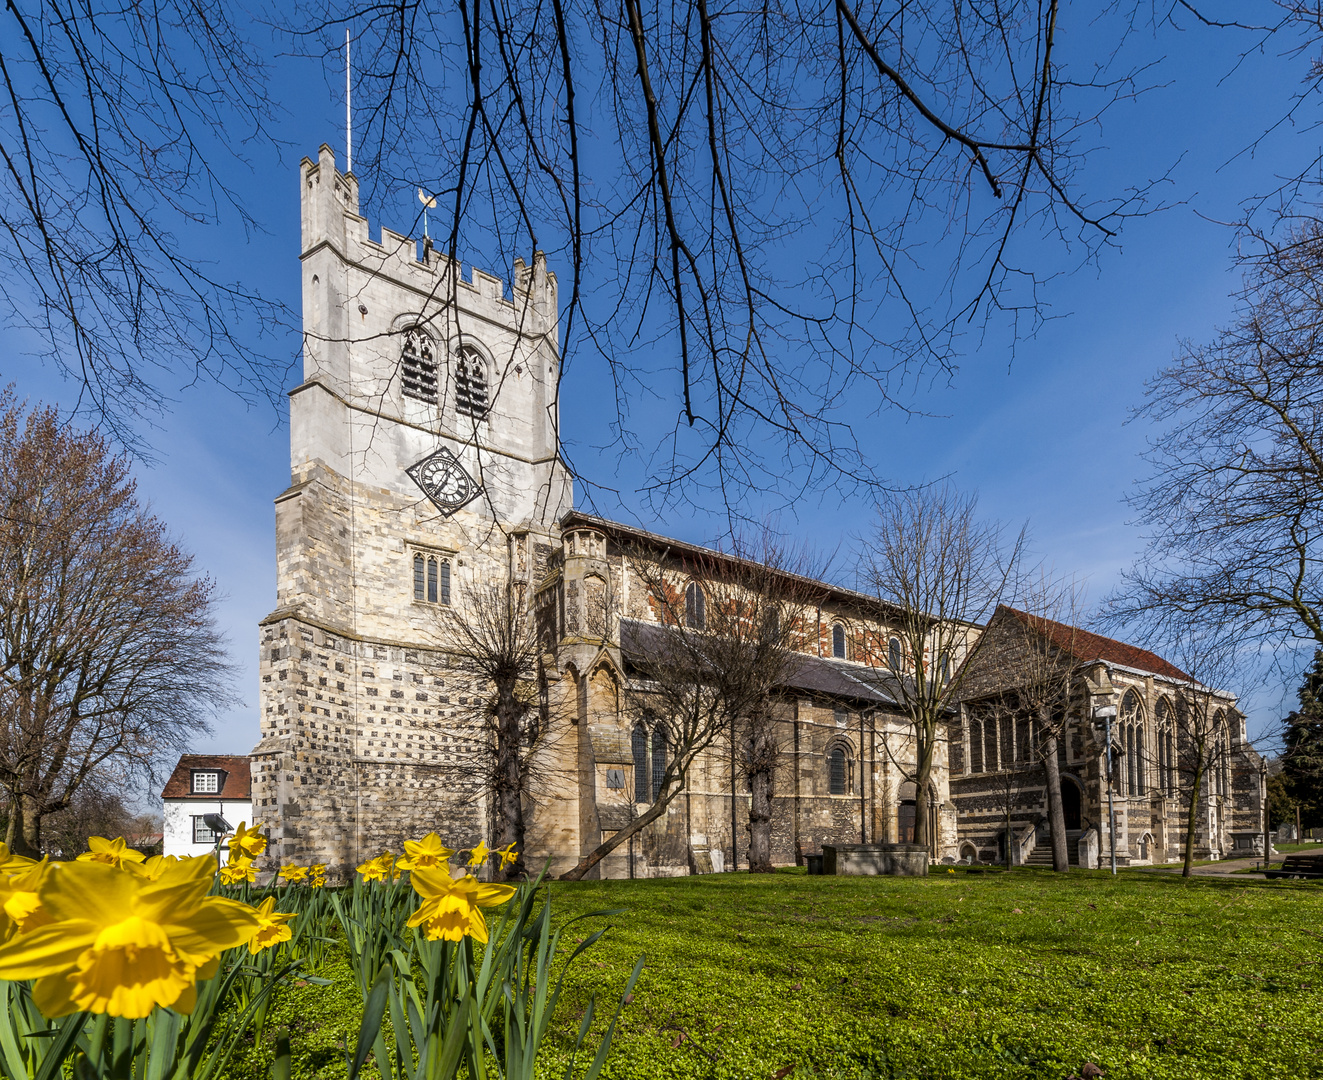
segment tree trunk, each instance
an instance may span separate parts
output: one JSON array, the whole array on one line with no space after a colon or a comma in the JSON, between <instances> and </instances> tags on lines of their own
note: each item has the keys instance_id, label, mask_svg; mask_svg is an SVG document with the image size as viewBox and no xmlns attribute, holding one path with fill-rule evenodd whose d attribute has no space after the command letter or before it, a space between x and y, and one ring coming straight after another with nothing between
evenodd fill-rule
<instances>
[{"instance_id":1,"label":"tree trunk","mask_svg":"<svg viewBox=\"0 0 1323 1080\"><path fill-rule=\"evenodd\" d=\"M915 843L927 847L931 857L934 853L935 838L929 835L929 785L932 769L933 744L931 740L925 740L926 744L920 751L915 778L916 789L915 796Z\"/></svg>"},{"instance_id":2,"label":"tree trunk","mask_svg":"<svg viewBox=\"0 0 1323 1080\"><path fill-rule=\"evenodd\" d=\"M20 819L17 827L13 829L14 837L11 847L12 853L30 858L41 858L41 816L37 802L29 796L21 796L14 802Z\"/></svg>"},{"instance_id":3,"label":"tree trunk","mask_svg":"<svg viewBox=\"0 0 1323 1080\"><path fill-rule=\"evenodd\" d=\"M584 857L572 868L559 876L558 880L567 881L577 881L620 845L663 814L671 802L683 787L682 783L673 786L673 790L667 793L663 784L663 795L643 814L636 818Z\"/></svg>"},{"instance_id":4,"label":"tree trunk","mask_svg":"<svg viewBox=\"0 0 1323 1080\"><path fill-rule=\"evenodd\" d=\"M1198 805L1202 782L1206 770L1202 761L1197 767L1193 781L1189 808L1187 816L1187 827L1184 848L1184 860L1182 876L1187 877L1191 876L1193 860L1193 854Z\"/></svg>"},{"instance_id":5,"label":"tree trunk","mask_svg":"<svg viewBox=\"0 0 1323 1080\"><path fill-rule=\"evenodd\" d=\"M751 795L749 814L749 826L750 838L748 856L750 873L771 873L773 869L771 858L771 831L772 779L770 769L760 769L749 776Z\"/></svg>"},{"instance_id":6,"label":"tree trunk","mask_svg":"<svg viewBox=\"0 0 1323 1080\"><path fill-rule=\"evenodd\" d=\"M1044 748L1044 755L1049 823L1054 871L1065 872L1069 870L1068 848L1062 799L1057 734L1049 729Z\"/></svg>"},{"instance_id":7,"label":"tree trunk","mask_svg":"<svg viewBox=\"0 0 1323 1080\"><path fill-rule=\"evenodd\" d=\"M523 856L525 829L523 806L522 731L521 719L525 711L514 695L514 686L502 687L498 691L497 755L495 783L496 825L493 848L515 844L516 860L494 875L500 880L516 880L526 876Z\"/></svg>"}]
</instances>

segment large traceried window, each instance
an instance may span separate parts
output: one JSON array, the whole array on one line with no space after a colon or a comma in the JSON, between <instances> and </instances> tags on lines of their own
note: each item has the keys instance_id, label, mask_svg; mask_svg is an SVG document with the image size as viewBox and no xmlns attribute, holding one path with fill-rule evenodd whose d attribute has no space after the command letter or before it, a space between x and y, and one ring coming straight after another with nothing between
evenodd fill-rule
<instances>
[{"instance_id":1,"label":"large traceried window","mask_svg":"<svg viewBox=\"0 0 1323 1080\"><path fill-rule=\"evenodd\" d=\"M486 417L489 410L489 386L486 362L477 351L470 348L462 348L458 357L455 372L456 394L456 407L458 412L480 420Z\"/></svg>"},{"instance_id":2,"label":"large traceried window","mask_svg":"<svg viewBox=\"0 0 1323 1080\"><path fill-rule=\"evenodd\" d=\"M1121 745L1123 761L1118 763L1118 786L1122 795L1132 795L1141 793L1139 740L1136 733L1143 720L1139 695L1133 690L1128 690L1122 698L1117 738Z\"/></svg>"},{"instance_id":3,"label":"large traceried window","mask_svg":"<svg viewBox=\"0 0 1323 1080\"><path fill-rule=\"evenodd\" d=\"M426 554L417 551L413 557L413 589L415 601L444 605L449 606L451 602L451 568L449 559L433 554Z\"/></svg>"},{"instance_id":4,"label":"large traceried window","mask_svg":"<svg viewBox=\"0 0 1323 1080\"><path fill-rule=\"evenodd\" d=\"M437 369L431 340L415 327L406 332L401 354L400 368L403 392L406 396L434 404L438 402L438 388Z\"/></svg>"}]
</instances>

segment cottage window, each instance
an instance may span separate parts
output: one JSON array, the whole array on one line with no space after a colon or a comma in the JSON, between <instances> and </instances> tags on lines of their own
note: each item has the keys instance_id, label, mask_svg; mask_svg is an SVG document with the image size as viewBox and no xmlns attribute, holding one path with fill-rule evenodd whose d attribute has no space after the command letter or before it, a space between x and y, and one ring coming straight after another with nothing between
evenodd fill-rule
<instances>
[{"instance_id":1,"label":"cottage window","mask_svg":"<svg viewBox=\"0 0 1323 1080\"><path fill-rule=\"evenodd\" d=\"M415 328L406 332L400 364L403 393L407 396L433 404L438 402L437 368L430 339Z\"/></svg>"},{"instance_id":2,"label":"cottage window","mask_svg":"<svg viewBox=\"0 0 1323 1080\"><path fill-rule=\"evenodd\" d=\"M195 770L192 774L192 784L191 789L193 794L218 794L221 787L219 771L205 770Z\"/></svg>"},{"instance_id":3,"label":"cottage window","mask_svg":"<svg viewBox=\"0 0 1323 1080\"><path fill-rule=\"evenodd\" d=\"M832 654L834 658L845 659L847 655L845 627L839 623L835 623L832 629Z\"/></svg>"},{"instance_id":4,"label":"cottage window","mask_svg":"<svg viewBox=\"0 0 1323 1080\"><path fill-rule=\"evenodd\" d=\"M456 368L456 407L458 412L478 420L485 418L489 410L489 388L485 362L475 350L466 348L460 352Z\"/></svg>"},{"instance_id":5,"label":"cottage window","mask_svg":"<svg viewBox=\"0 0 1323 1080\"><path fill-rule=\"evenodd\" d=\"M206 825L204 816L194 814L192 821L193 844L214 844L216 840L215 833Z\"/></svg>"}]
</instances>

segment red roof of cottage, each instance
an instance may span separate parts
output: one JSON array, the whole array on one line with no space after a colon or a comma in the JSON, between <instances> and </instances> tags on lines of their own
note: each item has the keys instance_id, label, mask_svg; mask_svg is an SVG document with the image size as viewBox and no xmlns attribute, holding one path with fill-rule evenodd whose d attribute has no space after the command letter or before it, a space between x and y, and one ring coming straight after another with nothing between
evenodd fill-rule
<instances>
[{"instance_id":1,"label":"red roof of cottage","mask_svg":"<svg viewBox=\"0 0 1323 1080\"><path fill-rule=\"evenodd\" d=\"M1101 660L1155 675L1193 683L1192 677L1152 652L1078 628L1037 616L1000 604L991 621L1004 613L1045 634L1052 643L1069 655L1081 661Z\"/></svg>"},{"instance_id":2,"label":"red roof of cottage","mask_svg":"<svg viewBox=\"0 0 1323 1080\"><path fill-rule=\"evenodd\" d=\"M251 798L250 758L246 755L183 755L164 786L163 799L195 799L211 801L245 801ZM192 775L194 771L221 771L222 779L219 793L193 793Z\"/></svg>"}]
</instances>

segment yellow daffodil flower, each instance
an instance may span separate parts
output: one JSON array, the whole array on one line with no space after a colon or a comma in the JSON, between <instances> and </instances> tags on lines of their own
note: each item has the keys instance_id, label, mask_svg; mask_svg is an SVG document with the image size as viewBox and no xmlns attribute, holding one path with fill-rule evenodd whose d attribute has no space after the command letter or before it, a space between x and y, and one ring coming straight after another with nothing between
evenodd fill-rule
<instances>
[{"instance_id":1,"label":"yellow daffodil flower","mask_svg":"<svg viewBox=\"0 0 1323 1080\"><path fill-rule=\"evenodd\" d=\"M246 823L241 821L229 842L229 847L231 860L241 857L256 858L265 852L267 845L267 839L258 832L259 825L255 822L251 829L246 827Z\"/></svg>"},{"instance_id":2,"label":"yellow daffodil flower","mask_svg":"<svg viewBox=\"0 0 1323 1080\"><path fill-rule=\"evenodd\" d=\"M421 841L404 841L405 855L395 864L399 870L411 870L422 867L444 866L455 851L444 846L437 832L430 832Z\"/></svg>"},{"instance_id":3,"label":"yellow daffodil flower","mask_svg":"<svg viewBox=\"0 0 1323 1080\"><path fill-rule=\"evenodd\" d=\"M5 941L17 934L25 933L53 921L41 905L39 889L46 876L52 871L52 864L43 859L40 863L32 863L26 870L0 879L0 941Z\"/></svg>"},{"instance_id":4,"label":"yellow daffodil flower","mask_svg":"<svg viewBox=\"0 0 1323 1080\"><path fill-rule=\"evenodd\" d=\"M322 888L325 884L325 877L327 868L326 864L315 864L310 868L310 872L309 884L310 888Z\"/></svg>"},{"instance_id":5,"label":"yellow daffodil flower","mask_svg":"<svg viewBox=\"0 0 1323 1080\"><path fill-rule=\"evenodd\" d=\"M255 883L257 870L250 858L241 856L236 858L232 856L230 860L220 871L219 875L222 883L228 885L236 885L244 882Z\"/></svg>"},{"instance_id":6,"label":"yellow daffodil flower","mask_svg":"<svg viewBox=\"0 0 1323 1080\"><path fill-rule=\"evenodd\" d=\"M195 1006L195 980L213 975L221 952L249 942L262 925L255 909L231 900L205 896L212 883L214 864L208 856L168 864L155 881L91 860L66 864L45 876L37 890L41 905L54 922L17 936L0 948L0 979L35 979L33 1001L48 1018L83 1010L128 1018L145 1018L157 1005L187 1014Z\"/></svg>"},{"instance_id":7,"label":"yellow daffodil flower","mask_svg":"<svg viewBox=\"0 0 1323 1080\"><path fill-rule=\"evenodd\" d=\"M504 870L507 866L515 863L519 856L515 849L514 843L512 842L502 849L498 849L495 853L500 859L499 869Z\"/></svg>"},{"instance_id":8,"label":"yellow daffodil flower","mask_svg":"<svg viewBox=\"0 0 1323 1080\"><path fill-rule=\"evenodd\" d=\"M362 877L364 881L385 881L392 874L393 858L390 852L386 852L374 859L368 861L357 867L357 871Z\"/></svg>"},{"instance_id":9,"label":"yellow daffodil flower","mask_svg":"<svg viewBox=\"0 0 1323 1080\"><path fill-rule=\"evenodd\" d=\"M472 849L467 865L472 868L481 868L485 863L490 853L486 843L480 840L479 844Z\"/></svg>"},{"instance_id":10,"label":"yellow daffodil flower","mask_svg":"<svg viewBox=\"0 0 1323 1080\"><path fill-rule=\"evenodd\" d=\"M255 911L261 924L257 932L248 942L249 954L255 954L292 938L292 930L286 923L295 917L295 913L280 913L274 911L275 897L267 897Z\"/></svg>"},{"instance_id":11,"label":"yellow daffodil flower","mask_svg":"<svg viewBox=\"0 0 1323 1080\"><path fill-rule=\"evenodd\" d=\"M19 873L37 864L37 860L22 856L14 855L6 844L0 841L0 875L7 875Z\"/></svg>"},{"instance_id":12,"label":"yellow daffodil flower","mask_svg":"<svg viewBox=\"0 0 1323 1080\"><path fill-rule=\"evenodd\" d=\"M145 856L135 850L127 847L125 840L121 837L111 840L96 835L88 838L89 851L78 856L76 860L103 863L119 868L126 863L141 863L146 861Z\"/></svg>"},{"instance_id":13,"label":"yellow daffodil flower","mask_svg":"<svg viewBox=\"0 0 1323 1080\"><path fill-rule=\"evenodd\" d=\"M308 868L290 864L284 866L280 869L279 876L283 880L288 884L294 884L303 882L308 877Z\"/></svg>"},{"instance_id":14,"label":"yellow daffodil flower","mask_svg":"<svg viewBox=\"0 0 1323 1080\"><path fill-rule=\"evenodd\" d=\"M168 856L163 855L150 857L144 863L127 863L122 867L149 880L157 880L167 867L177 862L177 857L172 855Z\"/></svg>"},{"instance_id":15,"label":"yellow daffodil flower","mask_svg":"<svg viewBox=\"0 0 1323 1080\"><path fill-rule=\"evenodd\" d=\"M466 935L481 943L488 942L488 930L481 908L496 906L508 901L516 891L514 886L482 883L469 874L454 880L445 867L417 869L411 875L411 882L423 901L407 922L410 927L422 927L426 939L459 941Z\"/></svg>"}]
</instances>

